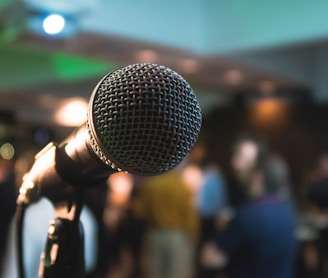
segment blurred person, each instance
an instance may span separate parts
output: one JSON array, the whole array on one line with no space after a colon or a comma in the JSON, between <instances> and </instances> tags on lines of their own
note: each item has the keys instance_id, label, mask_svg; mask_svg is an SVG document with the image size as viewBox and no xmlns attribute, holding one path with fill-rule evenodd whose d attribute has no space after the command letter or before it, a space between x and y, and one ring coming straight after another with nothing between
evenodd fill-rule
<instances>
[{"instance_id":1,"label":"blurred person","mask_svg":"<svg viewBox=\"0 0 328 278\"><path fill-rule=\"evenodd\" d=\"M183 172L183 176L188 184L193 184L192 188L194 189L195 195L196 208L200 219L200 232L197 250L201 250L204 244L208 241L212 239L217 232L217 220L223 212L227 205L226 186L225 181L219 167L216 163L209 160L206 148L202 143L198 143L194 147L191 152L189 159L192 163L190 165L186 166ZM211 268L207 268L199 264L197 277L205 278L216 277L218 270Z\"/></svg>"},{"instance_id":2,"label":"blurred person","mask_svg":"<svg viewBox=\"0 0 328 278\"><path fill-rule=\"evenodd\" d=\"M194 187L196 207L201 219L201 228L200 239L206 240L211 237L216 230L215 226L216 219L217 217L227 205L226 183L222 173L218 165L209 159L206 148L203 144L199 143L192 149L189 160L191 161L190 165L186 166L183 172L184 179L190 184L194 184L193 189Z\"/></svg>"},{"instance_id":3,"label":"blurred person","mask_svg":"<svg viewBox=\"0 0 328 278\"><path fill-rule=\"evenodd\" d=\"M307 187L306 193L306 197L309 202L314 205L318 208L323 209L328 209L328 153L324 153L319 156L316 167L313 172L311 179Z\"/></svg>"},{"instance_id":4,"label":"blurred person","mask_svg":"<svg viewBox=\"0 0 328 278\"><path fill-rule=\"evenodd\" d=\"M327 211L328 207L328 153L324 152L319 155L319 156L310 180L306 186L305 192L305 201L307 202L308 226L316 232L316 237L311 241L305 243L303 253L304 263L307 267L306 271L312 273L313 277L326 277L328 274L328 215Z\"/></svg>"},{"instance_id":5,"label":"blurred person","mask_svg":"<svg viewBox=\"0 0 328 278\"><path fill-rule=\"evenodd\" d=\"M1 266L4 259L4 255L8 236L8 232L11 220L13 219L15 213L16 205L17 192L16 187L16 181L14 167L14 159L5 159L0 154L0 272L1 270Z\"/></svg>"},{"instance_id":6,"label":"blurred person","mask_svg":"<svg viewBox=\"0 0 328 278\"><path fill-rule=\"evenodd\" d=\"M228 187L229 204L233 209L243 205L248 198L246 190L249 183L250 175L258 165L262 163L264 159L268 154L266 143L262 140L254 137L250 135L241 135L234 143L233 147L233 151L231 159L231 166L232 172L229 177L228 182Z\"/></svg>"},{"instance_id":7,"label":"blurred person","mask_svg":"<svg viewBox=\"0 0 328 278\"><path fill-rule=\"evenodd\" d=\"M106 226L103 220L103 215L105 207L107 195L108 188L106 180L98 185L87 189L87 194L85 194L84 199L85 206L89 208L92 214L95 218L97 230L96 236L97 240L96 242L97 246L96 248L97 252L96 256L97 258L96 265L93 271L87 275L88 278L103 278L107 270L108 264L107 259L108 253L108 249L105 244L106 240Z\"/></svg>"},{"instance_id":8,"label":"blurred person","mask_svg":"<svg viewBox=\"0 0 328 278\"><path fill-rule=\"evenodd\" d=\"M204 240L208 239L213 236L216 230L216 220L217 218L227 205L226 198L226 187L225 181L222 175L218 166L213 163L206 166L203 170L203 180L201 188L200 186L200 191L197 197L197 201L198 209L201 219L202 225L202 230L201 235Z\"/></svg>"},{"instance_id":9,"label":"blurred person","mask_svg":"<svg viewBox=\"0 0 328 278\"><path fill-rule=\"evenodd\" d=\"M26 278L34 278L39 277L40 256L44 250L47 238L50 220L54 219L54 208L51 202L45 198L41 198L40 200L32 204L27 208L24 219L23 228L23 256ZM95 219L88 207L84 206L81 213L80 219L83 226L84 234L85 270L88 275L95 267L97 259L97 224ZM4 263L2 272L0 273L0 277L7 277L14 278L19 277L18 268L18 259L16 233L17 225L16 221L12 221L10 227L10 235L8 241Z\"/></svg>"},{"instance_id":10,"label":"blurred person","mask_svg":"<svg viewBox=\"0 0 328 278\"><path fill-rule=\"evenodd\" d=\"M197 241L198 231L198 218L193 201L192 193L183 180L181 176L181 166L176 167L178 168L157 176L147 178L137 194L134 204L134 212L137 217L145 222L147 226L146 257L146 277L153 278L186 278L191 277L193 270L193 266L194 246Z\"/></svg>"},{"instance_id":11,"label":"blurred person","mask_svg":"<svg viewBox=\"0 0 328 278\"><path fill-rule=\"evenodd\" d=\"M212 239L218 231L218 221L224 212L226 208L227 204L226 199L226 185L218 166L212 163L207 165L203 167L203 180L202 185L199 192L197 196L197 205L201 223L200 226L200 238L198 246L198 250L202 249L204 245ZM198 268L198 278L207 278L216 277L220 271L220 269L213 268L207 268L200 265Z\"/></svg>"},{"instance_id":12,"label":"blurred person","mask_svg":"<svg viewBox=\"0 0 328 278\"><path fill-rule=\"evenodd\" d=\"M269 155L264 144L252 137L245 137L240 139L235 146L232 162L238 184L242 193L236 204L235 214L224 230L220 232L213 242L206 245L202 252L202 263L209 266L219 266L224 268L229 278L258 278L289 278L294 277L294 271L297 252L297 240L295 235L296 223L296 216L293 205L285 193L285 188L289 188L289 182L286 170L277 157Z\"/></svg>"},{"instance_id":13,"label":"blurred person","mask_svg":"<svg viewBox=\"0 0 328 278\"><path fill-rule=\"evenodd\" d=\"M107 274L115 276L116 275L120 275L120 277L126 277L133 274L135 264L130 244L131 240L131 233L134 233L133 221L131 213L131 197L134 185L134 183L132 175L124 172L121 172L110 175L107 181L108 190L107 197L103 214L103 219L106 229L106 241L105 243L108 255L107 262Z\"/></svg>"}]
</instances>

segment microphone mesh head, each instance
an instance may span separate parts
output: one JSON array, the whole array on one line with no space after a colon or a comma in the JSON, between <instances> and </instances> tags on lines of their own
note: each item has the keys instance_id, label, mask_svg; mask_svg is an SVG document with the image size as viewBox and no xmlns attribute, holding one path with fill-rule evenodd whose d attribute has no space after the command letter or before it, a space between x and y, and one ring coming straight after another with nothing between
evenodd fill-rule
<instances>
[{"instance_id":1,"label":"microphone mesh head","mask_svg":"<svg viewBox=\"0 0 328 278\"><path fill-rule=\"evenodd\" d=\"M115 169L125 171L139 175L156 175L170 170L179 164L186 156L196 141L200 131L202 118L199 103L189 84L178 74L172 70L163 66L147 63L130 65L112 72L105 76L96 87L92 95L90 103L87 126L89 132L91 148L103 162Z\"/></svg>"}]
</instances>

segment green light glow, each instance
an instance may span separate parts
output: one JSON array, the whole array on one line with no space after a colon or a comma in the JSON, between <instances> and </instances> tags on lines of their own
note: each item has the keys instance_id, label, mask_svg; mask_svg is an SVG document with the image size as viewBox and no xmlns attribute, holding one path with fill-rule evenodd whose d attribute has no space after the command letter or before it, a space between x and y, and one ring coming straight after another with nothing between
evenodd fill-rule
<instances>
[{"instance_id":1,"label":"green light glow","mask_svg":"<svg viewBox=\"0 0 328 278\"><path fill-rule=\"evenodd\" d=\"M108 72L112 70L116 65L112 64L85 58L81 57L73 56L68 54L60 53L53 53L50 57L52 68L56 72L56 76L63 80L73 80L88 77L98 76L101 77Z\"/></svg>"},{"instance_id":2,"label":"green light glow","mask_svg":"<svg viewBox=\"0 0 328 278\"><path fill-rule=\"evenodd\" d=\"M56 82L67 82L81 80L85 78L101 77L116 67L116 65L112 63L75 55L52 51L41 50L37 48L28 47L20 45L20 46L9 44L0 44L0 91L12 90Z\"/></svg>"}]
</instances>

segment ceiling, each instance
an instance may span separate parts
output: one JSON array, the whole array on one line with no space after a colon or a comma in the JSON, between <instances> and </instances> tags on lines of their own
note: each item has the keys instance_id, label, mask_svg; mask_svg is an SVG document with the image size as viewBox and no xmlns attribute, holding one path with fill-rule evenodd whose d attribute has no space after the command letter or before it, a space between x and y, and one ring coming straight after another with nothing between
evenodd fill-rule
<instances>
[{"instance_id":1,"label":"ceiling","mask_svg":"<svg viewBox=\"0 0 328 278\"><path fill-rule=\"evenodd\" d=\"M104 0L50 0L46 1L30 0L13 1L0 0L0 110L12 110L21 121L43 124L53 124L51 115L61 104L65 98L78 96L88 99L93 89L104 74L118 67L138 62L152 62L164 65L177 71L193 86L204 112L216 105L229 104L237 93L279 93L298 94L305 91L311 93L314 99L321 102L328 100L326 74L328 70L328 52L327 48L328 28L326 17L328 10L328 1L321 0L315 2L288 0L267 1L223 0L156 1L144 0L135 1L129 0L114 1ZM51 12L61 13L68 19L66 27L61 35L53 36L46 36L40 24L42 16Z\"/></svg>"}]
</instances>

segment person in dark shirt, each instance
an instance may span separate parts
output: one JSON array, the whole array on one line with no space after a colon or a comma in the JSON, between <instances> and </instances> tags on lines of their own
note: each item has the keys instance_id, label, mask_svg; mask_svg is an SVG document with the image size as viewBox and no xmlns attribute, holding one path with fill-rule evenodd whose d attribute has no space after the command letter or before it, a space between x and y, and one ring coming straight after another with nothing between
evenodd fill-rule
<instances>
[{"instance_id":1,"label":"person in dark shirt","mask_svg":"<svg viewBox=\"0 0 328 278\"><path fill-rule=\"evenodd\" d=\"M305 270L302 269L302 274L307 271L316 277L327 277L328 273L327 265L328 259L328 216L327 212L328 206L328 152L324 152L319 155L316 166L304 191L305 202L307 210L307 214L311 215L311 218L307 217L307 225L314 231L316 236L311 240L304 242L302 254L309 254L312 250L316 259L314 264L309 264L307 257L303 256L304 260Z\"/></svg>"},{"instance_id":2,"label":"person in dark shirt","mask_svg":"<svg viewBox=\"0 0 328 278\"><path fill-rule=\"evenodd\" d=\"M245 205L240 208L230 226L220 237L217 242L219 248L228 255L229 259L227 270L231 278L235 277L252 278L261 277L284 278L293 278L294 264L296 253L296 242L294 234L295 224L295 216L292 207L290 203L276 197L257 199L256 201Z\"/></svg>"},{"instance_id":3,"label":"person in dark shirt","mask_svg":"<svg viewBox=\"0 0 328 278\"><path fill-rule=\"evenodd\" d=\"M314 205L318 208L323 211L328 209L328 153L324 153L319 156L316 168L305 192L306 199L310 204Z\"/></svg>"},{"instance_id":4,"label":"person in dark shirt","mask_svg":"<svg viewBox=\"0 0 328 278\"><path fill-rule=\"evenodd\" d=\"M214 241L203 249L202 260L204 264L220 264L225 267L229 278L292 278L294 274L294 266L297 254L297 240L295 235L296 223L296 216L293 205L289 197L287 171L284 163L279 157L263 155L260 160L259 148L255 140L245 139L236 146L233 161L234 168L245 198L235 208L235 215L227 226Z\"/></svg>"}]
</instances>

